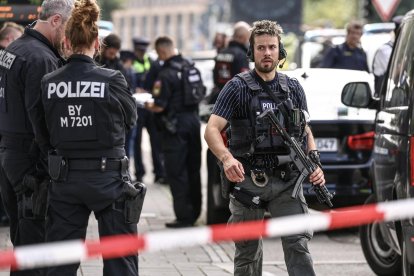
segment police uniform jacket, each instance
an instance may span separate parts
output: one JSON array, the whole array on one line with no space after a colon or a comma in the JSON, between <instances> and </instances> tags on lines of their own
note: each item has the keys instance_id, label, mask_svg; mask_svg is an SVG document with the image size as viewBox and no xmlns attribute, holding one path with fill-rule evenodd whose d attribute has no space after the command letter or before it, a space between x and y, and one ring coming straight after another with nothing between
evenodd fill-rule
<instances>
[{"instance_id":1,"label":"police uniform jacket","mask_svg":"<svg viewBox=\"0 0 414 276\"><path fill-rule=\"evenodd\" d=\"M63 64L63 60L57 51L43 35L27 26L23 35L12 43L4 50L0 50L0 134L15 137L27 137L32 138L34 129L31 124L36 125L40 128L45 127L44 122L35 120L43 111L41 104L41 97L40 83L41 79L46 73L51 72Z\"/></svg>"},{"instance_id":2,"label":"police uniform jacket","mask_svg":"<svg viewBox=\"0 0 414 276\"><path fill-rule=\"evenodd\" d=\"M136 121L136 105L125 79L121 72L101 67L95 64L92 58L84 55L72 55L68 60L68 64L52 73L46 75L42 80L42 99L44 107L48 133L44 133L38 139L47 139L50 133L50 141L53 148L57 149L58 153L70 158L105 157L119 158L124 156L125 135L126 131L132 128Z\"/></svg>"},{"instance_id":3,"label":"police uniform jacket","mask_svg":"<svg viewBox=\"0 0 414 276\"><path fill-rule=\"evenodd\" d=\"M345 42L332 48L328 51L326 55L323 59L321 63L321 68L330 68L345 69L366 71L369 72L367 61L367 56L363 49L359 48L350 48Z\"/></svg>"},{"instance_id":4,"label":"police uniform jacket","mask_svg":"<svg viewBox=\"0 0 414 276\"><path fill-rule=\"evenodd\" d=\"M244 45L235 41L230 41L228 47L221 50L218 54L215 59L215 66L213 70L213 77L215 86L222 89L225 84L233 77L237 74L245 71L249 70L249 61L247 57L247 47Z\"/></svg>"},{"instance_id":5,"label":"police uniform jacket","mask_svg":"<svg viewBox=\"0 0 414 276\"><path fill-rule=\"evenodd\" d=\"M165 61L164 65L158 75L157 79L154 84L153 90L154 104L165 109L161 114L156 114L157 116L170 113L170 112L177 113L195 113L198 109L198 105L188 106L184 106L184 92L183 90L180 71L176 69L173 65L173 63L178 63L180 64L187 61L180 55L176 55Z\"/></svg>"}]
</instances>

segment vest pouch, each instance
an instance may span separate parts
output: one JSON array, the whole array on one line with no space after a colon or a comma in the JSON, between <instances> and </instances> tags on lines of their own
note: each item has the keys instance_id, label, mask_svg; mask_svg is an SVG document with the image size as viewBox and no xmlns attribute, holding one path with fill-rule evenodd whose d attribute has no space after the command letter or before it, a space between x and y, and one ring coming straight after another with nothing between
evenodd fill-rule
<instances>
[{"instance_id":1,"label":"vest pouch","mask_svg":"<svg viewBox=\"0 0 414 276\"><path fill-rule=\"evenodd\" d=\"M53 154L49 154L48 159L48 164L49 174L52 180L57 181L65 181L66 179L68 168L67 162L64 158L63 156Z\"/></svg>"}]
</instances>

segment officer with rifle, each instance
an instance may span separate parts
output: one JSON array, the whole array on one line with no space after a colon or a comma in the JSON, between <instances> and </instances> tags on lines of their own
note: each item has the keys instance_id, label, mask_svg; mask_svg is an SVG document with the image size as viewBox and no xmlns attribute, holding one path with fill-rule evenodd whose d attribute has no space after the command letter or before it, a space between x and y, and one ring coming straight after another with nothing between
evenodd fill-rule
<instances>
[{"instance_id":1,"label":"officer with rifle","mask_svg":"<svg viewBox=\"0 0 414 276\"><path fill-rule=\"evenodd\" d=\"M314 186L324 185L325 181L314 139L306 120L307 108L306 99L303 89L296 79L292 79L276 71L277 64L286 58L286 52L280 39L283 32L281 26L275 22L267 20L255 22L251 32L248 56L255 62L255 69L237 75L225 85L217 100L205 132L205 138L211 150L221 162L226 179L234 185L230 195L230 210L232 214L229 223L263 219L266 208L273 217L309 213L301 185L305 177L309 176L309 180ZM315 275L312 259L307 244L313 234L310 230L304 233L282 237L282 244L289 275ZM240 276L262 275L262 240L235 242L234 274ZM224 145L220 133L227 124L230 123L228 146Z\"/></svg>"},{"instance_id":2,"label":"officer with rifle","mask_svg":"<svg viewBox=\"0 0 414 276\"><path fill-rule=\"evenodd\" d=\"M99 66L92 59L99 49L98 27L97 22L99 17L100 9L94 0L84 0L75 2L75 7L65 29L65 43L72 52L65 66L44 76L41 83L42 94L40 99L44 111L33 116L36 122L46 121L46 127L35 126L35 136L39 144L49 146L48 164L49 174L52 180L49 190L49 218L47 230L47 242L77 239L85 239L88 221L92 211L98 223L100 237L121 234L135 235L145 193L145 186L141 183L131 183L128 167L128 160L125 156L125 133L134 126L137 118L136 105L126 81L121 72ZM103 276L138 276L138 255L131 252L131 255L104 261ZM48 268L48 275L77 275L78 263Z\"/></svg>"}]
</instances>

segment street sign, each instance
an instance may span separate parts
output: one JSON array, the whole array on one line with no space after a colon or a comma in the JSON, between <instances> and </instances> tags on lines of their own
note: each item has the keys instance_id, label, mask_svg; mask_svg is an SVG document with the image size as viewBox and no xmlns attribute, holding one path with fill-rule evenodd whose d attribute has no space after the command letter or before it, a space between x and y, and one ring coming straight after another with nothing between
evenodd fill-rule
<instances>
[{"instance_id":1,"label":"street sign","mask_svg":"<svg viewBox=\"0 0 414 276\"><path fill-rule=\"evenodd\" d=\"M392 15L393 15L401 0L372 0L372 3L377 11L383 22L388 21L389 21Z\"/></svg>"}]
</instances>

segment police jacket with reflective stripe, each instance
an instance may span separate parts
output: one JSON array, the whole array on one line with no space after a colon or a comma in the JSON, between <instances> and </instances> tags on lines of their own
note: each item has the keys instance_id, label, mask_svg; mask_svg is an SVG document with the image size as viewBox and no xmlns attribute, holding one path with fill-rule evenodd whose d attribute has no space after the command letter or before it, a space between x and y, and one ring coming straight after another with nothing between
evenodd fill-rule
<instances>
[{"instance_id":1,"label":"police jacket with reflective stripe","mask_svg":"<svg viewBox=\"0 0 414 276\"><path fill-rule=\"evenodd\" d=\"M4 50L0 50L0 134L15 137L33 137L33 131L31 119L43 112L41 105L41 96L40 83L41 79L45 74L56 70L63 61L59 54L50 43L43 35L27 26L22 37L12 43Z\"/></svg>"},{"instance_id":2,"label":"police jacket with reflective stripe","mask_svg":"<svg viewBox=\"0 0 414 276\"><path fill-rule=\"evenodd\" d=\"M61 152L65 152L65 156L74 158L99 157L122 157L125 141L125 132L132 128L137 118L135 101L121 72L97 66L90 57L83 55L73 55L68 59L68 64L52 73L46 75L42 80L42 99L45 111L45 116L52 147ZM46 133L42 139L48 138Z\"/></svg>"}]
</instances>

